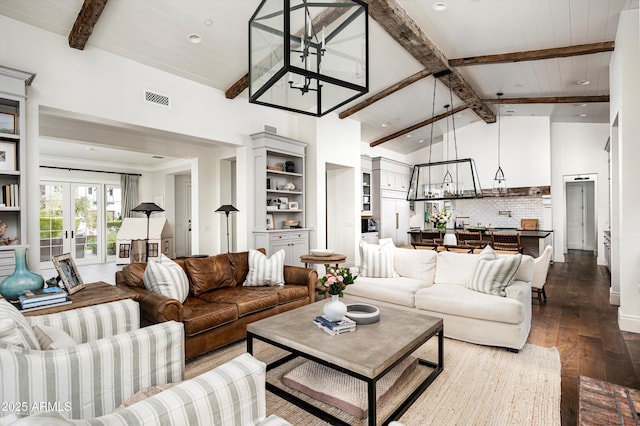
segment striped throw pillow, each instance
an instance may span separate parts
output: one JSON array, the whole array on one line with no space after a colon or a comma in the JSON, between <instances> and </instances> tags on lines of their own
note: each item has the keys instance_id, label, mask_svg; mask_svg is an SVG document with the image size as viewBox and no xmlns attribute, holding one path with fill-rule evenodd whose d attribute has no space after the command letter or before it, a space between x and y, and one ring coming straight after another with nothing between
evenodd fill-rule
<instances>
[{"instance_id":1,"label":"striped throw pillow","mask_svg":"<svg viewBox=\"0 0 640 426\"><path fill-rule=\"evenodd\" d=\"M189 292L189 284L187 276L182 267L162 253L158 261L150 261L147 265L143 277L144 286L149 290L163 295L169 298L179 300L182 304L186 299Z\"/></svg>"},{"instance_id":2,"label":"striped throw pillow","mask_svg":"<svg viewBox=\"0 0 640 426\"><path fill-rule=\"evenodd\" d=\"M63 330L53 327L42 325L34 325L33 329L37 337L42 350L52 350L73 347L78 345L76 341Z\"/></svg>"},{"instance_id":3,"label":"striped throw pillow","mask_svg":"<svg viewBox=\"0 0 640 426\"><path fill-rule=\"evenodd\" d=\"M29 343L18 329L13 320L6 318L2 318L4 319L0 319L0 341L11 345L25 348L29 348Z\"/></svg>"},{"instance_id":4,"label":"striped throw pillow","mask_svg":"<svg viewBox=\"0 0 640 426\"><path fill-rule=\"evenodd\" d=\"M17 333L21 334L18 338L22 340L25 348L39 350L40 346L35 334L26 318L9 302L4 299L0 299L0 317L4 320L8 319L12 321Z\"/></svg>"},{"instance_id":5,"label":"striped throw pillow","mask_svg":"<svg viewBox=\"0 0 640 426\"><path fill-rule=\"evenodd\" d=\"M389 278L394 277L393 258L393 254L394 245L391 243L387 243L378 245L374 244L370 244L362 240L360 244L361 266L360 276L364 277L381 278Z\"/></svg>"},{"instance_id":6,"label":"striped throw pillow","mask_svg":"<svg viewBox=\"0 0 640 426\"><path fill-rule=\"evenodd\" d=\"M243 286L247 286L284 285L284 266L285 250L279 250L269 258L257 250L250 249L248 256L248 260L249 270Z\"/></svg>"},{"instance_id":7,"label":"striped throw pillow","mask_svg":"<svg viewBox=\"0 0 640 426\"><path fill-rule=\"evenodd\" d=\"M467 287L472 290L492 295L506 297L505 288L510 285L513 281L519 268L522 258L522 254L517 254L498 258L491 247L487 246L478 256L472 275Z\"/></svg>"}]
</instances>

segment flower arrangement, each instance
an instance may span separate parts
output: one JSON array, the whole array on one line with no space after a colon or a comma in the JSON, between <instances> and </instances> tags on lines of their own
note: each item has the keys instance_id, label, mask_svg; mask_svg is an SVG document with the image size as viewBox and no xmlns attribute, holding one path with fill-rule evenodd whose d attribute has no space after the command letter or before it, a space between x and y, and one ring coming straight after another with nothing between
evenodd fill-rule
<instances>
[{"instance_id":1,"label":"flower arrangement","mask_svg":"<svg viewBox=\"0 0 640 426\"><path fill-rule=\"evenodd\" d=\"M429 214L429 221L434 224L437 229L444 232L446 229L446 225L451 217L451 213L446 211L435 211Z\"/></svg>"},{"instance_id":2,"label":"flower arrangement","mask_svg":"<svg viewBox=\"0 0 640 426\"><path fill-rule=\"evenodd\" d=\"M324 292L333 295L343 296L343 292L347 285L353 284L357 276L352 275L352 274L348 268L328 268L326 274L319 279Z\"/></svg>"}]
</instances>

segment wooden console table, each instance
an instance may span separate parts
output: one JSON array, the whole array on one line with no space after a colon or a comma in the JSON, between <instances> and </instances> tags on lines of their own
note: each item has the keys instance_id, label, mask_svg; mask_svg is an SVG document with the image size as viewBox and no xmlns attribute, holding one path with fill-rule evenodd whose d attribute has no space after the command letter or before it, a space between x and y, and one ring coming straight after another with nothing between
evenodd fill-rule
<instances>
[{"instance_id":1,"label":"wooden console table","mask_svg":"<svg viewBox=\"0 0 640 426\"><path fill-rule=\"evenodd\" d=\"M137 294L135 291L113 285L103 282L92 283L86 284L85 288L69 296L72 303L64 305L40 309L32 311L24 312L23 315L28 316L33 316L50 314L100 304L107 303L120 300L129 299L137 300Z\"/></svg>"}]
</instances>

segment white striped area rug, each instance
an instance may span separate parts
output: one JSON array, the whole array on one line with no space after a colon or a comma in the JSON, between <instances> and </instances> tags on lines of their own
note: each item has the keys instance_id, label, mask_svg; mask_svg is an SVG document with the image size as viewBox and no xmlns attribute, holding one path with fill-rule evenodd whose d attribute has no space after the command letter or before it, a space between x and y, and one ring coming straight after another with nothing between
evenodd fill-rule
<instances>
[{"instance_id":1,"label":"white striped area rug","mask_svg":"<svg viewBox=\"0 0 640 426\"><path fill-rule=\"evenodd\" d=\"M560 425L561 375L560 355L556 348L545 348L528 343L518 354L499 349L444 339L445 369L399 420L405 426L448 425L534 425L547 426ZM267 414L276 414L284 418L294 425L326 425L326 423L267 391ZM192 377L218 365L245 351L246 346L244 341L200 357L187 363L187 376ZM419 366L403 385L398 385L384 404L378 408L378 417L386 417L400 401L404 400L414 387L429 372L428 368ZM365 425L366 421L348 415L334 407L316 402L303 394L291 392L353 425ZM259 342L255 346L255 354L258 359L268 362L282 355L280 350ZM280 378L305 360L295 360L268 373L268 380L281 386ZM437 360L436 342L434 337L415 353L424 359Z\"/></svg>"}]
</instances>

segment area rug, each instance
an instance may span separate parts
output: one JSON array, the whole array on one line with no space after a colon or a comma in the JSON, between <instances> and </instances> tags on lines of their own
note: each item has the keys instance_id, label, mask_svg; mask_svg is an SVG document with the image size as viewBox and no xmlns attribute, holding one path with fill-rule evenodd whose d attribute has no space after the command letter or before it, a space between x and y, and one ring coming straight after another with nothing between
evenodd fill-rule
<instances>
[{"instance_id":1,"label":"area rug","mask_svg":"<svg viewBox=\"0 0 640 426\"><path fill-rule=\"evenodd\" d=\"M561 367L559 353L556 348L545 348L528 344L518 353L512 353L502 349L471 344L445 338L444 345L445 356L444 370L399 420L405 426L448 425L560 425L560 375ZM194 377L243 353L246 349L246 342L239 342L187 362L186 373L187 378ZM324 425L328 424L267 391L267 413L279 415L294 425ZM378 407L378 418L385 418L417 385L431 370L420 365L404 382L393 390L385 403ZM295 390L286 389L352 425L364 425L366 421L349 415L332 406L320 403ZM280 357L285 352L260 342L255 342L254 353L257 359L269 362ZM302 363L304 359L297 359L269 372L267 380L279 386L286 387L280 381L284 375ZM437 340L432 338L415 353L421 358L437 360Z\"/></svg>"}]
</instances>

